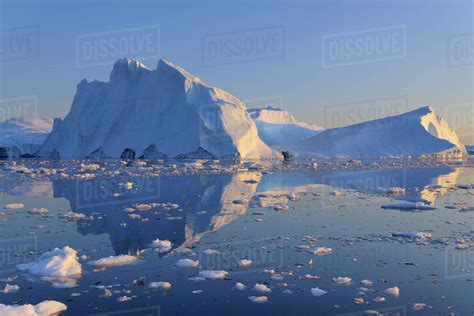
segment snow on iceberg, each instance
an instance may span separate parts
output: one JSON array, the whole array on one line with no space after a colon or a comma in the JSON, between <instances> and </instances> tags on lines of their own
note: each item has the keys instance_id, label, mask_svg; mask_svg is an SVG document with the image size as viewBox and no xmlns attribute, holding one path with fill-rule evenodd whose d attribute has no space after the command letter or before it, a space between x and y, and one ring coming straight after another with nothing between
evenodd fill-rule
<instances>
[{"instance_id":1,"label":"snow on iceberg","mask_svg":"<svg viewBox=\"0 0 474 316\"><path fill-rule=\"evenodd\" d=\"M56 248L49 252L42 254L36 261L23 264L16 265L17 270L30 273L30 274L42 277L64 281L66 282L80 278L82 271L82 267L77 258L77 251L70 247L66 246L62 248Z\"/></svg>"},{"instance_id":2,"label":"snow on iceberg","mask_svg":"<svg viewBox=\"0 0 474 316\"><path fill-rule=\"evenodd\" d=\"M294 151L302 156L310 156L352 158L363 158L425 156L459 157L467 154L465 146L460 141L454 130L450 128L447 122L435 114L433 107L428 106L403 114L379 119L344 127L330 129L290 147Z\"/></svg>"},{"instance_id":3,"label":"snow on iceberg","mask_svg":"<svg viewBox=\"0 0 474 316\"><path fill-rule=\"evenodd\" d=\"M248 112L256 124L260 138L269 146L273 146L294 144L316 135L325 129L313 124L308 124L298 120L289 112L279 108L269 106L264 108L259 108L249 109Z\"/></svg>"},{"instance_id":4,"label":"snow on iceberg","mask_svg":"<svg viewBox=\"0 0 474 316\"><path fill-rule=\"evenodd\" d=\"M169 157L195 152L200 148L217 157L229 156L247 158L281 158L280 154L269 147L259 138L256 126L247 111L244 103L226 91L208 85L183 69L163 60L158 61L157 69L151 71L138 61L125 58L116 62L111 73L109 82L88 81L84 80L77 85L77 90L70 111L64 120L56 119L52 131L39 152L39 156L50 157L86 157L90 155L125 159L149 155L156 156L165 154ZM151 147L155 153L149 153Z\"/></svg>"},{"instance_id":5,"label":"snow on iceberg","mask_svg":"<svg viewBox=\"0 0 474 316\"><path fill-rule=\"evenodd\" d=\"M121 266L138 263L140 261L137 257L129 255L120 255L116 256L111 256L99 259L95 261L89 262L89 264L97 268L106 268L110 267Z\"/></svg>"}]
</instances>

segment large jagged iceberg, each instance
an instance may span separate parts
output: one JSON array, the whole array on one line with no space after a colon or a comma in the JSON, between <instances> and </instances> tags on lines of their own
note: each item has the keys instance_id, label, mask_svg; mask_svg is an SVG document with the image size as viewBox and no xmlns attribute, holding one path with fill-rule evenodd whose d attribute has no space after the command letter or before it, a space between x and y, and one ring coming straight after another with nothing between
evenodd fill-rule
<instances>
[{"instance_id":1,"label":"large jagged iceberg","mask_svg":"<svg viewBox=\"0 0 474 316\"><path fill-rule=\"evenodd\" d=\"M280 154L269 147L259 138L255 124L247 112L245 106L239 99L224 91L206 84L183 69L163 60L158 61L157 69L151 71L138 61L126 58L116 62L111 73L109 82L89 81L84 80L79 83L70 111L64 120L56 119L52 131L39 152L39 156L64 158L75 157L117 157L130 158L144 155L149 157L166 155L171 158L181 154L190 156L205 152L216 157L233 156L244 158L280 158Z\"/></svg>"},{"instance_id":2,"label":"large jagged iceberg","mask_svg":"<svg viewBox=\"0 0 474 316\"><path fill-rule=\"evenodd\" d=\"M314 124L310 124L299 121L289 112L276 107L268 106L269 107L250 109L248 111L256 124L260 138L269 146L283 146L296 143L302 141L318 134L325 129Z\"/></svg>"},{"instance_id":3,"label":"large jagged iceberg","mask_svg":"<svg viewBox=\"0 0 474 316\"><path fill-rule=\"evenodd\" d=\"M459 157L466 154L466 148L460 141L454 130L449 127L447 122L436 114L432 106L427 106L399 115L361 123L345 127L330 129L292 146L292 150L302 156L366 158L390 157L425 156Z\"/></svg>"}]
</instances>

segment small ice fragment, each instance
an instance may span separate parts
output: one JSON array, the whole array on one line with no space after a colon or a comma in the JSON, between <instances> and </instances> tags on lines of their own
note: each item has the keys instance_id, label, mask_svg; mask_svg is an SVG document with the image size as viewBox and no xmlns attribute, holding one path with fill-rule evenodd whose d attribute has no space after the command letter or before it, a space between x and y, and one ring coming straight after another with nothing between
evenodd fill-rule
<instances>
[{"instance_id":1,"label":"small ice fragment","mask_svg":"<svg viewBox=\"0 0 474 316\"><path fill-rule=\"evenodd\" d=\"M414 231L416 232L398 232L392 233L392 236L395 237L401 237L405 238L414 239L427 240L432 238L432 234L429 232L418 232Z\"/></svg>"},{"instance_id":2,"label":"small ice fragment","mask_svg":"<svg viewBox=\"0 0 474 316\"><path fill-rule=\"evenodd\" d=\"M69 212L61 216L69 221L76 221L81 220L85 218L85 215L81 213Z\"/></svg>"},{"instance_id":3,"label":"small ice fragment","mask_svg":"<svg viewBox=\"0 0 474 316\"><path fill-rule=\"evenodd\" d=\"M371 287L373 286L373 282L369 280L365 279L360 282L360 283L364 285L364 286Z\"/></svg>"},{"instance_id":4,"label":"small ice fragment","mask_svg":"<svg viewBox=\"0 0 474 316\"><path fill-rule=\"evenodd\" d=\"M117 298L118 303L119 302L123 302L131 300L131 297L127 296L121 296Z\"/></svg>"},{"instance_id":5,"label":"small ice fragment","mask_svg":"<svg viewBox=\"0 0 474 316\"><path fill-rule=\"evenodd\" d=\"M268 298L265 296L252 296L248 297L249 300L255 303L264 303L268 302Z\"/></svg>"},{"instance_id":6,"label":"small ice fragment","mask_svg":"<svg viewBox=\"0 0 474 316\"><path fill-rule=\"evenodd\" d=\"M47 208L33 208L27 212L33 215L44 215L48 213L49 212Z\"/></svg>"},{"instance_id":7,"label":"small ice fragment","mask_svg":"<svg viewBox=\"0 0 474 316\"><path fill-rule=\"evenodd\" d=\"M318 247L312 250L308 251L309 252L315 255L320 256L331 254L333 252L332 248L326 247Z\"/></svg>"},{"instance_id":8,"label":"small ice fragment","mask_svg":"<svg viewBox=\"0 0 474 316\"><path fill-rule=\"evenodd\" d=\"M293 292L291 290L287 289L281 292L284 294L293 294Z\"/></svg>"},{"instance_id":9,"label":"small ice fragment","mask_svg":"<svg viewBox=\"0 0 474 316\"><path fill-rule=\"evenodd\" d=\"M374 300L374 301L379 302L384 302L386 300L385 297L381 296L377 296Z\"/></svg>"},{"instance_id":10,"label":"small ice fragment","mask_svg":"<svg viewBox=\"0 0 474 316\"><path fill-rule=\"evenodd\" d=\"M390 295L394 297L399 297L400 293L400 291L398 287L391 287L393 288L389 288L383 291L385 294Z\"/></svg>"},{"instance_id":11,"label":"small ice fragment","mask_svg":"<svg viewBox=\"0 0 474 316\"><path fill-rule=\"evenodd\" d=\"M211 255L217 255L221 254L221 252L217 250L211 249L207 249L203 251L204 254Z\"/></svg>"},{"instance_id":12,"label":"small ice fragment","mask_svg":"<svg viewBox=\"0 0 474 316\"><path fill-rule=\"evenodd\" d=\"M308 273L309 274L305 274L304 278L309 279L317 280L321 278L318 276L314 276Z\"/></svg>"},{"instance_id":13,"label":"small ice fragment","mask_svg":"<svg viewBox=\"0 0 474 316\"><path fill-rule=\"evenodd\" d=\"M311 288L311 293L312 295L317 297L322 296L328 293L328 292L317 287L315 288Z\"/></svg>"},{"instance_id":14,"label":"small ice fragment","mask_svg":"<svg viewBox=\"0 0 474 316\"><path fill-rule=\"evenodd\" d=\"M211 279L215 280L220 279L224 279L228 276L228 272L227 272L223 270L205 270L199 272L199 276L207 279Z\"/></svg>"},{"instance_id":15,"label":"small ice fragment","mask_svg":"<svg viewBox=\"0 0 474 316\"><path fill-rule=\"evenodd\" d=\"M175 264L177 267L182 268L194 268L198 266L199 265L199 261L195 261L187 258L185 259L179 259Z\"/></svg>"},{"instance_id":16,"label":"small ice fragment","mask_svg":"<svg viewBox=\"0 0 474 316\"><path fill-rule=\"evenodd\" d=\"M149 210L153 207L149 204L137 204L139 205L135 205L135 209L136 209L140 211Z\"/></svg>"},{"instance_id":17,"label":"small ice fragment","mask_svg":"<svg viewBox=\"0 0 474 316\"><path fill-rule=\"evenodd\" d=\"M8 210L21 209L25 207L23 204L19 203L10 203L12 204L8 204L4 206L4 209Z\"/></svg>"},{"instance_id":18,"label":"small ice fragment","mask_svg":"<svg viewBox=\"0 0 474 316\"><path fill-rule=\"evenodd\" d=\"M402 202L404 203L385 204L381 206L384 209L388 209L407 210L434 210L437 208L434 206L430 205L423 202Z\"/></svg>"},{"instance_id":19,"label":"small ice fragment","mask_svg":"<svg viewBox=\"0 0 474 316\"><path fill-rule=\"evenodd\" d=\"M242 259L241 261L240 259L238 263L240 267L246 267L251 265L252 264L252 260L248 259Z\"/></svg>"},{"instance_id":20,"label":"small ice fragment","mask_svg":"<svg viewBox=\"0 0 474 316\"><path fill-rule=\"evenodd\" d=\"M14 285L6 284L3 290L0 291L1 292L5 294L18 292L20 289L21 288L17 285Z\"/></svg>"},{"instance_id":21,"label":"small ice fragment","mask_svg":"<svg viewBox=\"0 0 474 316\"><path fill-rule=\"evenodd\" d=\"M169 252L172 248L172 243L168 240L163 240L157 239L152 242L152 243L148 245L149 246L147 247L154 248L160 253Z\"/></svg>"},{"instance_id":22,"label":"small ice fragment","mask_svg":"<svg viewBox=\"0 0 474 316\"><path fill-rule=\"evenodd\" d=\"M105 268L117 266L122 266L136 263L140 260L137 257L129 255L120 255L116 256L111 256L94 261L88 263L91 265L97 268Z\"/></svg>"},{"instance_id":23,"label":"small ice fragment","mask_svg":"<svg viewBox=\"0 0 474 316\"><path fill-rule=\"evenodd\" d=\"M151 282L148 287L152 289L162 289L167 290L171 288L172 286L172 284L168 282L161 281L159 282Z\"/></svg>"},{"instance_id":24,"label":"small ice fragment","mask_svg":"<svg viewBox=\"0 0 474 316\"><path fill-rule=\"evenodd\" d=\"M339 191L335 190L335 191L330 192L330 195L337 197L341 196L343 194Z\"/></svg>"},{"instance_id":25,"label":"small ice fragment","mask_svg":"<svg viewBox=\"0 0 474 316\"><path fill-rule=\"evenodd\" d=\"M188 279L192 281L195 282L202 282L206 280L205 278L201 277L197 276L199 277L192 277Z\"/></svg>"},{"instance_id":26,"label":"small ice fragment","mask_svg":"<svg viewBox=\"0 0 474 316\"><path fill-rule=\"evenodd\" d=\"M246 286L242 283L239 282L235 284L235 289L239 291L242 291L246 289Z\"/></svg>"},{"instance_id":27,"label":"small ice fragment","mask_svg":"<svg viewBox=\"0 0 474 316\"><path fill-rule=\"evenodd\" d=\"M427 304L423 303L415 303L412 305L412 309L418 311L425 308L426 307L430 307Z\"/></svg>"},{"instance_id":28,"label":"small ice fragment","mask_svg":"<svg viewBox=\"0 0 474 316\"><path fill-rule=\"evenodd\" d=\"M336 278L334 277L333 276L333 281L338 284L350 284L352 280L350 277L342 277L340 276Z\"/></svg>"},{"instance_id":29,"label":"small ice fragment","mask_svg":"<svg viewBox=\"0 0 474 316\"><path fill-rule=\"evenodd\" d=\"M61 302L50 300L46 300L34 305L29 304L23 305L8 305L0 304L0 315L11 316L18 316L23 315L34 316L57 315L63 311L67 310L67 306Z\"/></svg>"},{"instance_id":30,"label":"small ice fragment","mask_svg":"<svg viewBox=\"0 0 474 316\"><path fill-rule=\"evenodd\" d=\"M253 288L253 290L261 293L271 292L271 289L265 285L264 284L256 283Z\"/></svg>"},{"instance_id":31,"label":"small ice fragment","mask_svg":"<svg viewBox=\"0 0 474 316\"><path fill-rule=\"evenodd\" d=\"M357 298L353 298L353 302L358 305L361 305L366 303L364 299L365 298L359 297L355 297Z\"/></svg>"}]
</instances>

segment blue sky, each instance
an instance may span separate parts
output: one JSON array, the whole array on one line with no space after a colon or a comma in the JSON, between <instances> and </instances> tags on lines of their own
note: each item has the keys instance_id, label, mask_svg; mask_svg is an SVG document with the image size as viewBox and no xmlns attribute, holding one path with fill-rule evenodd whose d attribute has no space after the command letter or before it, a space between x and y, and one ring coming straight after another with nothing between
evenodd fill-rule
<instances>
[{"instance_id":1,"label":"blue sky","mask_svg":"<svg viewBox=\"0 0 474 316\"><path fill-rule=\"evenodd\" d=\"M2 31L0 46L0 100L33 96L37 99L36 112L41 116L62 117L68 113L77 84L82 78L107 81L114 60L121 56L110 48L104 51L98 64L85 57L86 45L100 41L127 38L124 50L131 57L150 57L142 61L150 68L155 68L159 57L169 60L196 75L206 82L229 91L252 106L274 105L287 109L300 119L327 127L340 126L382 116L395 114L421 106L431 104L458 132L466 143L474 143L472 94L473 24L473 7L470 1L170 1L0 1L0 27ZM151 48L132 50L132 41L157 35L150 44ZM250 43L245 52L238 50L242 42ZM353 45L358 39L362 44L357 51ZM231 49L216 49L224 43ZM376 54L370 50L375 47L379 49Z\"/></svg>"}]
</instances>

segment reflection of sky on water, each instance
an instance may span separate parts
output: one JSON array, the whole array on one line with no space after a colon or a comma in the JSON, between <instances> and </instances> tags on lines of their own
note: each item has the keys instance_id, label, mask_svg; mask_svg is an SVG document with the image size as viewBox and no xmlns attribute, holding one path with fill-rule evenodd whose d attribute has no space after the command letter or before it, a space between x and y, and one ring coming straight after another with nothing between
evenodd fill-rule
<instances>
[{"instance_id":1,"label":"reflection of sky on water","mask_svg":"<svg viewBox=\"0 0 474 316\"><path fill-rule=\"evenodd\" d=\"M143 249L153 240L157 238L171 240L175 246L186 246L198 241L206 232L218 230L246 213L249 203L258 201L257 206L268 206L289 201L285 194L317 189L324 195L336 189L342 190L347 189L378 195L378 188L400 187L405 189L406 194L392 198L409 201L428 201L434 204L438 195L444 194L448 187L455 186L459 171L454 168L445 168L419 168L323 172L313 171L262 174L258 173L246 173L218 175L211 175L97 178L92 180L54 179L52 183L45 181L19 181L5 182L2 190L14 195L31 196L49 196L53 190L55 198L63 197L68 200L72 211L94 217L94 220L77 221L77 231L84 235L97 235L108 234L115 254L136 253ZM151 210L136 212L142 219L131 219L125 209L139 203L165 203L167 202L179 204L179 209L165 210L159 207ZM134 187L129 190L122 185L127 182L134 182Z\"/></svg>"}]
</instances>

